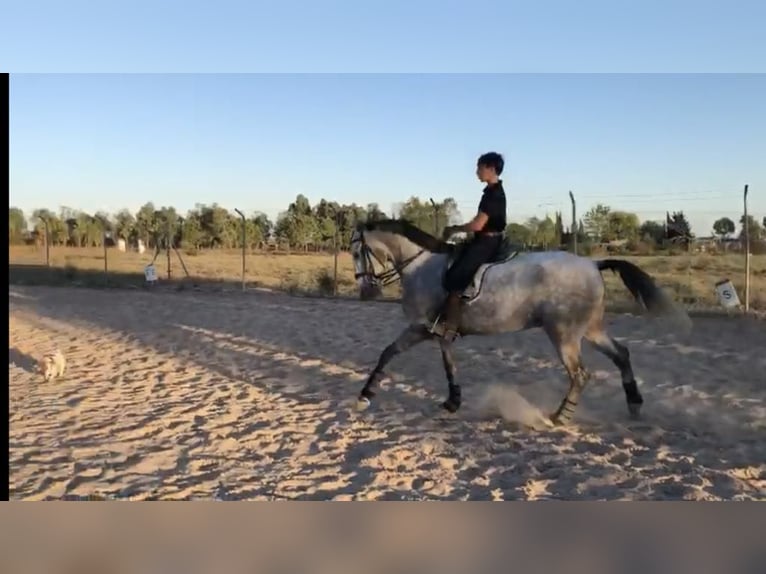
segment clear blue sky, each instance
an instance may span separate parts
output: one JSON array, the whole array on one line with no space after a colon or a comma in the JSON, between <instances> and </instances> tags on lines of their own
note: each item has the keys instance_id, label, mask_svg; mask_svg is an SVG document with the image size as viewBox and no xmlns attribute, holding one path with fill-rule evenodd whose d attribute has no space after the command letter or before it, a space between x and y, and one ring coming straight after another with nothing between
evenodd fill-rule
<instances>
[{"instance_id":1,"label":"clear blue sky","mask_svg":"<svg viewBox=\"0 0 766 574\"><path fill-rule=\"evenodd\" d=\"M64 4L29 0L4 4L0 57L1 68L13 72L61 72L11 75L11 204L24 208L69 206L90 211L137 207L148 200L187 209L200 202L264 211L274 218L298 193L345 202L378 202L384 210L414 194L424 198L454 196L466 218L474 211L480 188L473 175L476 155L493 148L506 154L509 215L514 221L568 207L567 190L575 191L581 213L598 200L639 213L642 218L661 218L666 210L684 209L698 234L705 234L719 212L739 219L743 184L750 183L750 208L759 218L766 214L766 75L682 74L673 72L766 72L766 51L761 24L766 18L766 2L604 2L496 2L450 2L345 2L222 2L205 7L199 2L114 1L102 6L79 1ZM363 75L237 74L76 74L72 72L220 72L370 72ZM672 72L665 74L465 74L459 72ZM442 74L375 74L426 71Z\"/></svg>"},{"instance_id":2,"label":"clear blue sky","mask_svg":"<svg viewBox=\"0 0 766 574\"><path fill-rule=\"evenodd\" d=\"M5 0L2 4L2 33L0 37L0 69L11 71L150 72L248 71L275 72L704 72L766 72L766 46L763 40L766 5L762 0L470 0L105 0Z\"/></svg>"}]
</instances>

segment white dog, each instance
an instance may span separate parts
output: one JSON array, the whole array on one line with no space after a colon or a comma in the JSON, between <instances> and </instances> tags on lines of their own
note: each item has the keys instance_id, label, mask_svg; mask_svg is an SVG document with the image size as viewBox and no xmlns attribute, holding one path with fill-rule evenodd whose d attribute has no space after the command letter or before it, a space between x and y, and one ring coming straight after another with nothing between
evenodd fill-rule
<instances>
[{"instance_id":1,"label":"white dog","mask_svg":"<svg viewBox=\"0 0 766 574\"><path fill-rule=\"evenodd\" d=\"M45 354L40 362L40 369L45 381L49 381L54 378L62 376L64 374L66 367L66 360L60 350L57 350L53 353L49 353Z\"/></svg>"}]
</instances>

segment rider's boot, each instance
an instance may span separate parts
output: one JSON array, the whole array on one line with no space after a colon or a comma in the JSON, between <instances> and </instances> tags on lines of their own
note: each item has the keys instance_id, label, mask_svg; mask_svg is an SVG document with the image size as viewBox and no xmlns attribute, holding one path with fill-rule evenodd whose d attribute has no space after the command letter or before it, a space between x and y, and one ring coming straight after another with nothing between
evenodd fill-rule
<instances>
[{"instance_id":1,"label":"rider's boot","mask_svg":"<svg viewBox=\"0 0 766 574\"><path fill-rule=\"evenodd\" d=\"M453 341L457 337L460 320L461 309L460 292L450 292L443 308L442 312L431 327L430 332L449 341Z\"/></svg>"}]
</instances>

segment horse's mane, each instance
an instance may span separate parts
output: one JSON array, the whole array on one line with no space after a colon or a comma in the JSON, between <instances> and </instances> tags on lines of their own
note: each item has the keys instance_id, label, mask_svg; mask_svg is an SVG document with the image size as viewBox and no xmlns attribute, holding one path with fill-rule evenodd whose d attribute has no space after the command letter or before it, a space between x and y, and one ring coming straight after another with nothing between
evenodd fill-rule
<instances>
[{"instance_id":1,"label":"horse's mane","mask_svg":"<svg viewBox=\"0 0 766 574\"><path fill-rule=\"evenodd\" d=\"M406 219L383 219L360 223L356 228L361 231L373 231L377 230L397 234L406 238L422 248L435 253L452 253L454 249L454 245L446 242L422 230Z\"/></svg>"}]
</instances>

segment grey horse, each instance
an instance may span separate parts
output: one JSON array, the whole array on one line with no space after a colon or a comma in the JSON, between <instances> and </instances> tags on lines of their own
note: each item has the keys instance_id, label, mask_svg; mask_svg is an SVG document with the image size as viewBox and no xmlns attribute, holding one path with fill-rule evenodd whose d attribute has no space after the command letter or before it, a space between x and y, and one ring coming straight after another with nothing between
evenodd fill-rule
<instances>
[{"instance_id":1,"label":"grey horse","mask_svg":"<svg viewBox=\"0 0 766 574\"><path fill-rule=\"evenodd\" d=\"M558 408L550 417L553 425L564 425L570 421L589 376L581 361L581 344L583 337L610 359L619 369L630 415L638 418L643 401L635 380L628 349L607 334L604 327L605 289L601 271L608 270L618 273L626 287L640 304L652 314L680 314L689 321L684 311L678 308L646 272L628 261L617 259L594 260L561 251L514 253L505 245L492 261L479 269L472 285L463 294L463 310L458 336L494 334L542 328L550 339L566 371L570 384L568 391ZM403 311L410 324L383 350L357 400L357 407L362 410L370 406L387 364L397 355L426 340L438 338L450 394L441 405L452 414L461 407L461 389L455 378L456 368L450 342L431 333L431 326L447 293L441 284L444 273L453 260L459 246L440 240L404 220L383 220L358 224L351 238L351 251L362 300L381 294L381 287L401 279Z\"/></svg>"}]
</instances>

